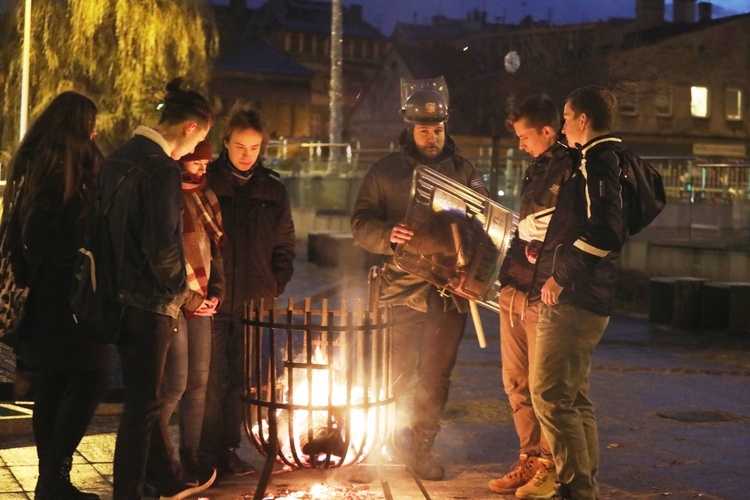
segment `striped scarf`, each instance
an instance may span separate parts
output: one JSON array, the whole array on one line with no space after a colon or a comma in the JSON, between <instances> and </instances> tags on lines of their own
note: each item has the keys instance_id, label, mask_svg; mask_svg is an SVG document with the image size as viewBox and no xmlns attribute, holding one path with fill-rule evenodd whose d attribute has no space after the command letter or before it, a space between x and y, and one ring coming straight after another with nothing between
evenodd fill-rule
<instances>
[{"instance_id":1,"label":"striped scarf","mask_svg":"<svg viewBox=\"0 0 750 500\"><path fill-rule=\"evenodd\" d=\"M196 184L183 182L183 242L186 264L187 281L190 289L206 297L208 290L209 273L211 268L211 262L212 248L220 248L226 241L218 199L214 193L208 188L201 189L204 183Z\"/></svg>"}]
</instances>

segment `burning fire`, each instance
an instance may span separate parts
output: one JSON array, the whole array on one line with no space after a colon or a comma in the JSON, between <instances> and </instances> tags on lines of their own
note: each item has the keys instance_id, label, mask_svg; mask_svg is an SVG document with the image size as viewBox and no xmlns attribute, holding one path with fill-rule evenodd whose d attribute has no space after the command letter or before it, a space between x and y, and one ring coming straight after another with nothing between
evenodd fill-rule
<instances>
[{"instance_id":1,"label":"burning fire","mask_svg":"<svg viewBox=\"0 0 750 500\"><path fill-rule=\"evenodd\" d=\"M277 379L277 387L283 388L283 403L293 405L294 409L280 409L276 410L279 447L279 452L291 463L295 462L295 451L304 464L315 466L324 464L329 453L332 461L344 461L340 465L349 465L365 457L376 443L378 434L377 417L378 408L367 406L377 401L376 394L361 387L347 387L346 377L336 360L329 364L320 346L316 346L313 355L312 364L284 369L293 371L291 379L286 372ZM269 430L267 420L262 420L264 440L269 440ZM329 495L315 496L311 489L310 497L287 497L292 498L333 498ZM259 438L259 426L255 425L252 430L256 438ZM290 379L295 381L291 391L286 384Z\"/></svg>"}]
</instances>

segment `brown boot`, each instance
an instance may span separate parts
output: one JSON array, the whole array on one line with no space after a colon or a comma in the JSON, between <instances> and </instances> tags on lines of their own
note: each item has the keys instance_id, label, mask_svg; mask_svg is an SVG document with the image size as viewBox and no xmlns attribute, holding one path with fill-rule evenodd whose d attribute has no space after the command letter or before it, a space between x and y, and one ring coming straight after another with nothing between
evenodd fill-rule
<instances>
[{"instance_id":1,"label":"brown boot","mask_svg":"<svg viewBox=\"0 0 750 500\"><path fill-rule=\"evenodd\" d=\"M519 455L519 460L514 464L509 472L501 478L491 480L488 485L489 489L495 493L506 494L511 494L515 493L517 489L526 484L534 477L539 467L537 457L523 453Z\"/></svg>"}]
</instances>

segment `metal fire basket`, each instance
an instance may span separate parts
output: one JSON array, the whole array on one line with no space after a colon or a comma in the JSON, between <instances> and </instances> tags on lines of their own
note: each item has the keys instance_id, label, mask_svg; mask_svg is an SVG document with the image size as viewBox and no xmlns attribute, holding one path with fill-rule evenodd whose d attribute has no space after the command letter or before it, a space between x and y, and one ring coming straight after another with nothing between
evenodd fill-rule
<instances>
[{"instance_id":1,"label":"metal fire basket","mask_svg":"<svg viewBox=\"0 0 750 500\"><path fill-rule=\"evenodd\" d=\"M328 309L328 299L323 299L321 309L312 309L309 297L302 308L295 308L291 298L286 309L279 309L275 300L271 303L251 303L246 307L245 326L245 361L246 377L244 399L244 413L246 432L251 443L268 459L264 474L270 476L274 460L291 468L312 467L336 467L361 462L372 452L380 452L392 430L395 415L394 400L391 390L391 328L389 307L375 305L369 308L360 300L354 310L348 310L343 299L339 310Z\"/></svg>"}]
</instances>

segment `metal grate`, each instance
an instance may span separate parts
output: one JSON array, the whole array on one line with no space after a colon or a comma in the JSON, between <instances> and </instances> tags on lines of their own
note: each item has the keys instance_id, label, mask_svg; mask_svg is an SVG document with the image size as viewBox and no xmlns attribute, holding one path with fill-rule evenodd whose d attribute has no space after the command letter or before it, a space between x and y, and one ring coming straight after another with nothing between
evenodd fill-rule
<instances>
[{"instance_id":1,"label":"metal grate","mask_svg":"<svg viewBox=\"0 0 750 500\"><path fill-rule=\"evenodd\" d=\"M309 297L301 309L295 309L291 298L286 309L278 309L275 301L268 307L263 302L247 305L245 321L245 363L247 376L244 399L246 432L250 440L260 453L290 467L336 467L361 462L373 451L380 451L390 435L394 419L394 401L391 389L391 334L390 309L384 306L368 310L360 300L354 310L348 310L343 299L339 310L328 309L327 299L323 299L321 309L312 309Z\"/></svg>"}]
</instances>

